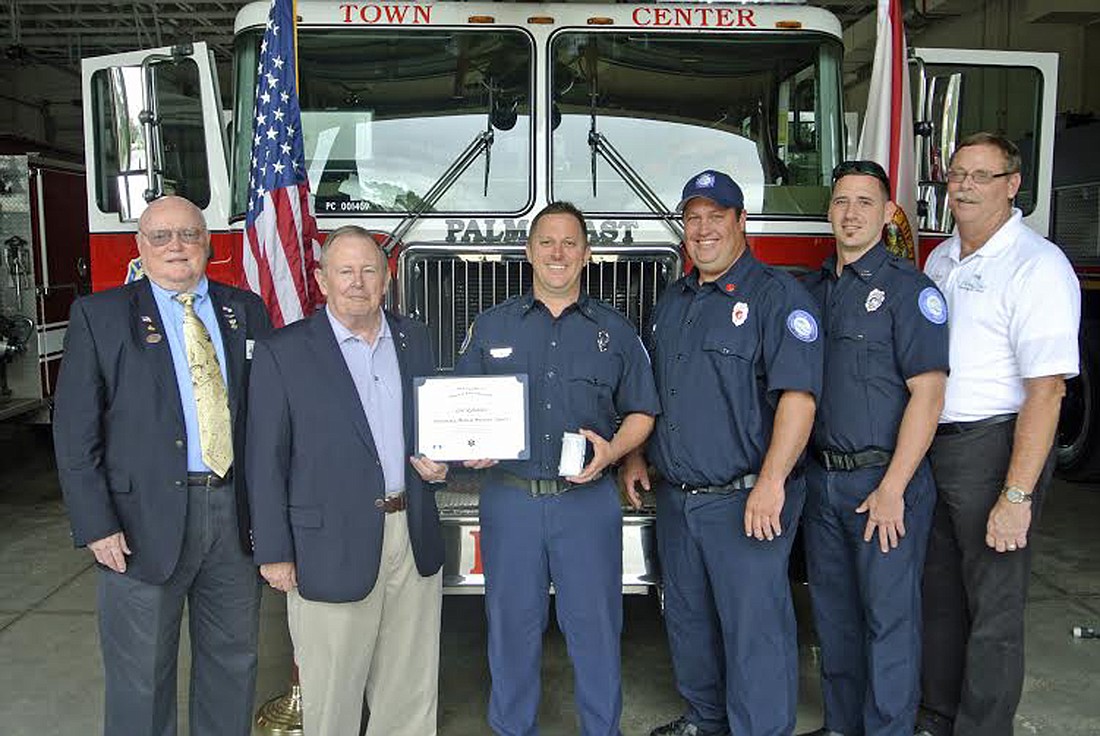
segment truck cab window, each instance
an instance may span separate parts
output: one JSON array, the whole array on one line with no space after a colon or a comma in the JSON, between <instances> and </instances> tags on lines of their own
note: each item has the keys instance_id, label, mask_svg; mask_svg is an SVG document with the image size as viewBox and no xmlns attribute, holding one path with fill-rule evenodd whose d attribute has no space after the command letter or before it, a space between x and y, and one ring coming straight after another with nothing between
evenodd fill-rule
<instances>
[{"instance_id":1,"label":"truck cab window","mask_svg":"<svg viewBox=\"0 0 1100 736\"><path fill-rule=\"evenodd\" d=\"M424 206L426 195L471 144L490 131L491 141L427 208L427 213L518 213L527 207L532 195L530 101L534 81L530 38L523 32L497 29L415 33L381 30L364 33L303 30L299 36L299 93L307 170L317 216L406 212ZM243 212L247 194L257 47L259 32L243 34L237 39L237 106L235 112L233 201L235 213Z\"/></svg>"},{"instance_id":2,"label":"truck cab window","mask_svg":"<svg viewBox=\"0 0 1100 736\"><path fill-rule=\"evenodd\" d=\"M702 169L717 168L730 172L744 188L749 213L820 216L826 211L831 169L841 156L840 47L836 40L813 36L796 38L758 34L737 39L726 34L615 33L563 32L552 40L554 100L551 110L553 199L570 199L588 213L639 213L647 210L637 192L603 160L597 161L594 175L588 135L593 128L603 135L669 208L676 205L684 181Z\"/></svg>"},{"instance_id":3,"label":"truck cab window","mask_svg":"<svg viewBox=\"0 0 1100 736\"><path fill-rule=\"evenodd\" d=\"M144 205L144 192L148 187L146 142L140 123L140 113L150 106L144 95L141 68L136 65L98 70L93 74L91 83L93 128L91 136L96 160L95 196L97 205L102 212L140 213ZM158 127L163 193L185 197L204 209L210 201L210 189L203 124L198 67L190 59L179 62L153 65L153 87L158 115L163 122ZM120 206L125 200L129 208Z\"/></svg>"}]
</instances>

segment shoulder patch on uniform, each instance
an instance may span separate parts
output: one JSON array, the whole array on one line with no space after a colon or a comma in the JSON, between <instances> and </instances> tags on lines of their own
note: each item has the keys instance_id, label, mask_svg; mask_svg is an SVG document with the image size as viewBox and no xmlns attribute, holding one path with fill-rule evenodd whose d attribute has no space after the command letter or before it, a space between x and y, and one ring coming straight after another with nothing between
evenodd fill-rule
<instances>
[{"instance_id":1,"label":"shoulder patch on uniform","mask_svg":"<svg viewBox=\"0 0 1100 736\"><path fill-rule=\"evenodd\" d=\"M942 295L938 289L932 286L927 286L919 294L917 299L919 308L924 317L933 324L942 325L948 320L948 312L946 303Z\"/></svg>"},{"instance_id":2,"label":"shoulder patch on uniform","mask_svg":"<svg viewBox=\"0 0 1100 736\"><path fill-rule=\"evenodd\" d=\"M812 343L817 339L819 332L818 324L812 314L802 309L796 309L789 314L786 321L786 325L789 331L793 336L802 341L808 343Z\"/></svg>"}]
</instances>

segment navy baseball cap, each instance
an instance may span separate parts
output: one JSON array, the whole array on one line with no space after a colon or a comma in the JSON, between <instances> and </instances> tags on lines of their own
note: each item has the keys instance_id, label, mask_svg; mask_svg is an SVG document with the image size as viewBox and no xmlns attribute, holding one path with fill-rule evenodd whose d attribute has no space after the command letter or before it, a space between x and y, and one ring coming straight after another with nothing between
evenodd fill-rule
<instances>
[{"instance_id":1,"label":"navy baseball cap","mask_svg":"<svg viewBox=\"0 0 1100 736\"><path fill-rule=\"evenodd\" d=\"M744 209L744 203L743 192L737 183L727 174L713 170L706 170L694 176L685 184L682 193L682 199L676 208L676 212L682 212L688 201L697 197L704 197L725 208Z\"/></svg>"}]
</instances>

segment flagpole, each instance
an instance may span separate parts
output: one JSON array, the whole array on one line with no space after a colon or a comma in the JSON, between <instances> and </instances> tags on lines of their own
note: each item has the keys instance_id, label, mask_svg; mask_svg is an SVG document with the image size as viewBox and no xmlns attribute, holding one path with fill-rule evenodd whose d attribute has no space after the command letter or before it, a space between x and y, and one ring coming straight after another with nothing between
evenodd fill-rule
<instances>
[{"instance_id":1,"label":"flagpole","mask_svg":"<svg viewBox=\"0 0 1100 736\"><path fill-rule=\"evenodd\" d=\"M255 718L255 726L261 733L271 736L303 736L302 717L302 702L298 668L296 664L292 664L291 682L289 691L282 695L269 700L258 709Z\"/></svg>"},{"instance_id":2,"label":"flagpole","mask_svg":"<svg viewBox=\"0 0 1100 736\"><path fill-rule=\"evenodd\" d=\"M303 736L303 725L302 698L298 666L293 660L288 691L267 701L257 710L254 720L255 727L262 734L270 736ZM291 0L291 20L293 32L294 92L296 97L299 90L298 47L298 31L297 0Z\"/></svg>"}]
</instances>

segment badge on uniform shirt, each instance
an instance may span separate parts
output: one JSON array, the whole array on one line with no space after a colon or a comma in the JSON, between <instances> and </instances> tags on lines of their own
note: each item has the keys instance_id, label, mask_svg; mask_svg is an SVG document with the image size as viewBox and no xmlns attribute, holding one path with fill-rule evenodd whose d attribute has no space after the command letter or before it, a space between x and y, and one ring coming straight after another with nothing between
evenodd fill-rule
<instances>
[{"instance_id":1,"label":"badge on uniform shirt","mask_svg":"<svg viewBox=\"0 0 1100 736\"><path fill-rule=\"evenodd\" d=\"M802 309L796 309L789 314L786 323L789 332L795 337L801 341L808 343L812 343L817 339L819 332L818 324L812 314Z\"/></svg>"},{"instance_id":2,"label":"badge on uniform shirt","mask_svg":"<svg viewBox=\"0 0 1100 736\"><path fill-rule=\"evenodd\" d=\"M251 360L253 357L255 342L253 339L246 339L245 344L245 360Z\"/></svg>"},{"instance_id":3,"label":"badge on uniform shirt","mask_svg":"<svg viewBox=\"0 0 1100 736\"><path fill-rule=\"evenodd\" d=\"M918 296L918 305L921 312L928 321L937 325L943 325L947 320L948 316L946 303L943 297L937 288L930 286L923 289Z\"/></svg>"},{"instance_id":4,"label":"badge on uniform shirt","mask_svg":"<svg viewBox=\"0 0 1100 736\"><path fill-rule=\"evenodd\" d=\"M605 330L600 329L597 334L597 347L600 352L606 352L610 343L610 334Z\"/></svg>"},{"instance_id":5,"label":"badge on uniform shirt","mask_svg":"<svg viewBox=\"0 0 1100 736\"><path fill-rule=\"evenodd\" d=\"M737 302L733 307L731 316L733 324L738 327L742 326L747 319L749 312L749 306L744 302Z\"/></svg>"},{"instance_id":6,"label":"badge on uniform shirt","mask_svg":"<svg viewBox=\"0 0 1100 736\"><path fill-rule=\"evenodd\" d=\"M496 348L491 348L489 352L491 357L499 359L507 358L513 354L513 347L498 347Z\"/></svg>"},{"instance_id":7,"label":"badge on uniform shirt","mask_svg":"<svg viewBox=\"0 0 1100 736\"><path fill-rule=\"evenodd\" d=\"M879 309L884 302L886 296L884 291L876 288L869 293L865 302L865 308L868 313L873 312Z\"/></svg>"}]
</instances>

